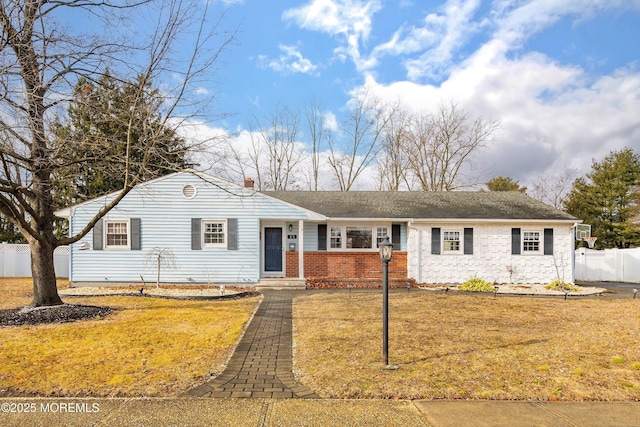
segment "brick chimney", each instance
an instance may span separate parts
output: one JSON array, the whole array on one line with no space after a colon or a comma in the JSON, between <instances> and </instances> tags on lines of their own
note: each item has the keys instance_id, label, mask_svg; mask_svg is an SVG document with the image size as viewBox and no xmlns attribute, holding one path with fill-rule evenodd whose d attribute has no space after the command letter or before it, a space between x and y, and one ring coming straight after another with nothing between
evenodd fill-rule
<instances>
[{"instance_id":1,"label":"brick chimney","mask_svg":"<svg viewBox=\"0 0 640 427\"><path fill-rule=\"evenodd\" d=\"M244 187L247 188L253 189L254 187L254 180L251 178L245 178L244 183Z\"/></svg>"}]
</instances>

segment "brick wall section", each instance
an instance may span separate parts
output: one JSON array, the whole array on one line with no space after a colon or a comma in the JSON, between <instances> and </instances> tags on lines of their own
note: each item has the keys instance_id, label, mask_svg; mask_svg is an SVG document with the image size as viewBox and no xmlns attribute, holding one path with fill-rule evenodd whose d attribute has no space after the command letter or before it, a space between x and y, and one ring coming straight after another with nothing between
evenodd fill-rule
<instances>
[{"instance_id":1,"label":"brick wall section","mask_svg":"<svg viewBox=\"0 0 640 427\"><path fill-rule=\"evenodd\" d=\"M304 252L304 271L307 278L330 280L340 280L382 279L382 266L378 252L342 252L318 251L318 252ZM407 252L393 252L393 256L389 266L389 279L407 279ZM287 258L287 275L289 278L289 258ZM297 255L295 261L295 270L297 275Z\"/></svg>"},{"instance_id":2,"label":"brick wall section","mask_svg":"<svg viewBox=\"0 0 640 427\"><path fill-rule=\"evenodd\" d=\"M286 278L298 278L299 274L298 255L298 251L286 251Z\"/></svg>"}]
</instances>

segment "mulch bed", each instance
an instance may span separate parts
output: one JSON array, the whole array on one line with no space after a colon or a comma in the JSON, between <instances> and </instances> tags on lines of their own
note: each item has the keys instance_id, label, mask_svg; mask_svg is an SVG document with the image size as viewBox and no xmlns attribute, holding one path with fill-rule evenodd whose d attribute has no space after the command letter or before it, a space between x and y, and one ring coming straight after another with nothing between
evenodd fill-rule
<instances>
[{"instance_id":1,"label":"mulch bed","mask_svg":"<svg viewBox=\"0 0 640 427\"><path fill-rule=\"evenodd\" d=\"M28 307L13 309L6 309L0 310L0 327L30 325L73 322L79 320L93 319L106 316L113 312L113 308L86 305L64 304L62 305L47 307Z\"/></svg>"}]
</instances>

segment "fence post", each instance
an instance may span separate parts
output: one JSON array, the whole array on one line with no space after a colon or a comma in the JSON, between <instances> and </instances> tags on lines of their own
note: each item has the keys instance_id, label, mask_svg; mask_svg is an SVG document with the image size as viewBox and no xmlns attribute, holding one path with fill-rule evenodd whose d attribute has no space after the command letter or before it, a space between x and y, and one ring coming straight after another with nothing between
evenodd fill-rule
<instances>
[{"instance_id":1,"label":"fence post","mask_svg":"<svg viewBox=\"0 0 640 427\"><path fill-rule=\"evenodd\" d=\"M7 242L2 242L2 251L0 255L0 256L2 259L0 264L2 269L0 272L0 277L5 277L5 273L6 253L6 248Z\"/></svg>"}]
</instances>

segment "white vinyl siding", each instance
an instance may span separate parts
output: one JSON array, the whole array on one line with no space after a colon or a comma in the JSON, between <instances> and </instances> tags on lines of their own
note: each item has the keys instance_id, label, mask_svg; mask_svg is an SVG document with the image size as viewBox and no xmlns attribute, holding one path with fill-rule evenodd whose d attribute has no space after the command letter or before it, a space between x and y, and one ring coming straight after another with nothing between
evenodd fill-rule
<instances>
[{"instance_id":1,"label":"white vinyl siding","mask_svg":"<svg viewBox=\"0 0 640 427\"><path fill-rule=\"evenodd\" d=\"M169 283L220 283L255 284L260 278L261 253L260 248L261 220L287 218L291 220L308 219L308 213L303 210L270 198L221 181L210 183L190 173L182 173L158 179L140 188L134 188L105 218L101 236L105 237L106 221L139 218L141 226L141 250L82 250L83 243L93 248L92 233L71 246L72 268L70 272L72 282L130 283L153 278L157 273L155 263L149 261L149 251L155 248L170 249L175 260L175 268L162 268L161 281ZM225 242L223 246L195 252L192 248L192 221L195 217L207 220L226 221ZM105 203L105 198L97 200L75 207L70 223L72 233L78 233ZM197 196L189 200L182 196L182 190L187 183L197 188ZM236 219L236 249L230 250L227 246L232 243L231 234L231 219ZM128 230L129 245L133 245L132 230ZM106 202L112 199L108 195Z\"/></svg>"}]
</instances>

